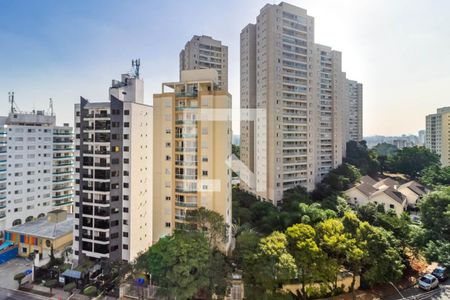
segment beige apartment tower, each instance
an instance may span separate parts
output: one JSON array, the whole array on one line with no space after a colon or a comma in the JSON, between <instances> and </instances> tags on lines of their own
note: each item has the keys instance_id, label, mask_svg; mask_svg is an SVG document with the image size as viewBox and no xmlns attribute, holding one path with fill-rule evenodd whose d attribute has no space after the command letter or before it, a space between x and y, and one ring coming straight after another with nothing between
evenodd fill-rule
<instances>
[{"instance_id":1,"label":"beige apartment tower","mask_svg":"<svg viewBox=\"0 0 450 300\"><path fill-rule=\"evenodd\" d=\"M346 82L347 103L346 120L346 130L347 134L346 139L348 141L362 141L363 137L363 85L356 81L347 79Z\"/></svg>"},{"instance_id":2,"label":"beige apartment tower","mask_svg":"<svg viewBox=\"0 0 450 300\"><path fill-rule=\"evenodd\" d=\"M205 35L200 36L194 35L191 40L187 42L184 49L180 53L180 77L183 70L206 69L215 69L218 73L218 86L223 90L228 91L228 47L222 44L222 42Z\"/></svg>"},{"instance_id":3,"label":"beige apartment tower","mask_svg":"<svg viewBox=\"0 0 450 300\"><path fill-rule=\"evenodd\" d=\"M341 164L345 146L344 102L345 94L345 75L342 71L341 60L341 53L333 50L329 47L320 45L314 43L314 19L303 9L283 2L277 5L268 4L262 8L255 24L248 24L241 33L241 159L251 172L241 177L241 186L261 199L276 204L282 200L283 192L297 186L302 186L310 190L332 169Z\"/></svg>"},{"instance_id":4,"label":"beige apartment tower","mask_svg":"<svg viewBox=\"0 0 450 300\"><path fill-rule=\"evenodd\" d=\"M216 69L181 71L181 82L163 83L162 88L162 94L154 94L154 187L154 205L153 242L166 235L171 234L174 229L195 226L189 219L189 211L202 207L218 212L223 216L227 224L231 225L231 171L228 166L231 153L231 97L227 91L218 88L218 81Z\"/></svg>"},{"instance_id":5,"label":"beige apartment tower","mask_svg":"<svg viewBox=\"0 0 450 300\"><path fill-rule=\"evenodd\" d=\"M449 166L450 164L450 107L442 107L444 108L439 108L435 114L426 115L425 145L426 148L439 155L442 166Z\"/></svg>"}]
</instances>

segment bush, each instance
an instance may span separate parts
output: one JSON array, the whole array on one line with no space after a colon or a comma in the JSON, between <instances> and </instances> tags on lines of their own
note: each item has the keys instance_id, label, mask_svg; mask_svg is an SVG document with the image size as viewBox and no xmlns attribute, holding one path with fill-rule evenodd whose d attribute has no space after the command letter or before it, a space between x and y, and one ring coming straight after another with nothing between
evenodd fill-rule
<instances>
[{"instance_id":1,"label":"bush","mask_svg":"<svg viewBox=\"0 0 450 300\"><path fill-rule=\"evenodd\" d=\"M88 296L93 297L97 295L97 288L94 286L90 286L86 287L83 291L83 295L84 294Z\"/></svg>"},{"instance_id":2,"label":"bush","mask_svg":"<svg viewBox=\"0 0 450 300\"><path fill-rule=\"evenodd\" d=\"M56 279L51 279L47 281L46 281L44 285L46 285L44 286L50 288L50 293L51 293L53 288L57 286L58 282Z\"/></svg>"},{"instance_id":3,"label":"bush","mask_svg":"<svg viewBox=\"0 0 450 300\"><path fill-rule=\"evenodd\" d=\"M13 279L17 281L20 286L21 284L21 282L26 275L24 274L26 273L21 272L16 274L15 274L13 278Z\"/></svg>"},{"instance_id":4,"label":"bush","mask_svg":"<svg viewBox=\"0 0 450 300\"><path fill-rule=\"evenodd\" d=\"M75 282L71 282L67 284L64 287L64 291L71 293L76 287L76 283Z\"/></svg>"}]
</instances>

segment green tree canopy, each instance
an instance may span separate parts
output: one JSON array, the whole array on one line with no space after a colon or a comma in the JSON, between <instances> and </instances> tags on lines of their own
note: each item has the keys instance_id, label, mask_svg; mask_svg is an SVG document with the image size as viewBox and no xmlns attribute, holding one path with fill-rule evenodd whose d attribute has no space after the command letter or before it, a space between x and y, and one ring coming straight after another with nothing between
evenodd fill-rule
<instances>
[{"instance_id":1,"label":"green tree canopy","mask_svg":"<svg viewBox=\"0 0 450 300\"><path fill-rule=\"evenodd\" d=\"M396 154L396 153L399 149L395 145L386 143L380 143L375 146L371 149L379 156L390 157Z\"/></svg>"},{"instance_id":2,"label":"green tree canopy","mask_svg":"<svg viewBox=\"0 0 450 300\"><path fill-rule=\"evenodd\" d=\"M406 174L414 178L418 177L423 170L430 167L434 165L439 165L440 161L438 155L433 153L425 147L419 146L413 147L406 147L396 152L391 161L390 166L391 171Z\"/></svg>"},{"instance_id":3,"label":"green tree canopy","mask_svg":"<svg viewBox=\"0 0 450 300\"><path fill-rule=\"evenodd\" d=\"M442 185L450 185L450 166L442 167L442 168L437 165L433 165L423 170L419 179L423 184L429 187L436 187Z\"/></svg>"},{"instance_id":4,"label":"green tree canopy","mask_svg":"<svg viewBox=\"0 0 450 300\"><path fill-rule=\"evenodd\" d=\"M369 150L365 141L356 142L354 141L349 141L346 145L346 153L345 162L357 167L363 175L376 175L379 167L379 163L376 159L377 154L373 151Z\"/></svg>"},{"instance_id":5,"label":"green tree canopy","mask_svg":"<svg viewBox=\"0 0 450 300\"><path fill-rule=\"evenodd\" d=\"M208 287L208 270L210 254L210 250L207 239L202 233L192 232L177 231L171 236L163 237L146 252L137 258L136 269L152 274L152 278L159 287L158 292L163 296L171 298L176 297L182 299L192 298L200 289Z\"/></svg>"}]
</instances>

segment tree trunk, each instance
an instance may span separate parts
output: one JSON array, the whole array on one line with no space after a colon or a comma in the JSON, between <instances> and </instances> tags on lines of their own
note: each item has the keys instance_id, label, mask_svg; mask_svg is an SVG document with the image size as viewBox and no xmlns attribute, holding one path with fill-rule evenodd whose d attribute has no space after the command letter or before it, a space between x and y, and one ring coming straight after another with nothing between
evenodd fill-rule
<instances>
[{"instance_id":1,"label":"tree trunk","mask_svg":"<svg viewBox=\"0 0 450 300\"><path fill-rule=\"evenodd\" d=\"M352 297L353 300L356 300L355 286L356 280L356 272L353 272L351 285Z\"/></svg>"}]
</instances>

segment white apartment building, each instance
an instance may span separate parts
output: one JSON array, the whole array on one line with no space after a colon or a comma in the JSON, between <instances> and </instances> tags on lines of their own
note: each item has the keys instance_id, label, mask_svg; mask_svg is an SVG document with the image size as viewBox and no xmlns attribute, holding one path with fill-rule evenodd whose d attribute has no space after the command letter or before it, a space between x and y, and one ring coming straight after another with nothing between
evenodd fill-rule
<instances>
[{"instance_id":1,"label":"white apartment building","mask_svg":"<svg viewBox=\"0 0 450 300\"><path fill-rule=\"evenodd\" d=\"M73 212L74 182L74 152L72 128L65 124L61 126L55 126L56 117L43 111L34 111L30 113L20 112L13 109L8 116L0 117L0 231L44 216L49 212L55 209L64 209L69 212Z\"/></svg>"},{"instance_id":2,"label":"white apartment building","mask_svg":"<svg viewBox=\"0 0 450 300\"><path fill-rule=\"evenodd\" d=\"M207 69L215 69L218 73L218 84L221 89L228 91L228 47L222 44L222 42L205 35L200 36L194 35L191 40L187 42L184 49L180 53L180 79L182 70Z\"/></svg>"},{"instance_id":3,"label":"white apartment building","mask_svg":"<svg viewBox=\"0 0 450 300\"><path fill-rule=\"evenodd\" d=\"M222 215L231 230L232 207L231 194L231 171L228 163L231 153L231 97L228 92L218 87L218 75L215 69L208 70L192 70L182 71L180 82L164 83L162 93L154 95L154 154L154 187L154 210L153 241L157 242L161 237L171 234L175 229L189 229L196 226L195 222L190 218L189 212L202 207L215 211ZM230 245L231 233L225 247Z\"/></svg>"},{"instance_id":4,"label":"white apartment building","mask_svg":"<svg viewBox=\"0 0 450 300\"><path fill-rule=\"evenodd\" d=\"M442 107L444 108L439 108L435 114L426 115L425 145L425 147L432 151L440 156L441 164L444 166L450 166L450 107Z\"/></svg>"},{"instance_id":5,"label":"white apartment building","mask_svg":"<svg viewBox=\"0 0 450 300\"><path fill-rule=\"evenodd\" d=\"M277 5L268 4L262 8L255 24L249 24L241 31L241 109L245 110L241 114L241 159L254 175L253 181L249 178L241 178L242 187L262 199L276 203L281 201L285 190L301 185L310 190L333 168L341 164L345 146L344 120L345 106L345 75L342 71L341 60L341 53L314 43L314 19L303 9L283 2ZM251 109L246 114L245 109Z\"/></svg>"},{"instance_id":6,"label":"white apartment building","mask_svg":"<svg viewBox=\"0 0 450 300\"><path fill-rule=\"evenodd\" d=\"M348 106L346 126L347 125L346 131L347 133L346 142L351 140L359 142L363 139L363 85L355 81L346 79L348 100L347 104Z\"/></svg>"},{"instance_id":7,"label":"white apartment building","mask_svg":"<svg viewBox=\"0 0 450 300\"><path fill-rule=\"evenodd\" d=\"M124 74L120 81L113 81L109 93L111 99L107 102L90 102L83 98L75 106L77 172L74 239L73 247L76 260L93 259L107 259L132 261L139 253L148 249L152 240L152 162L153 158L152 137L152 107L143 103L143 81L139 78L138 65L133 74Z\"/></svg>"}]
</instances>

